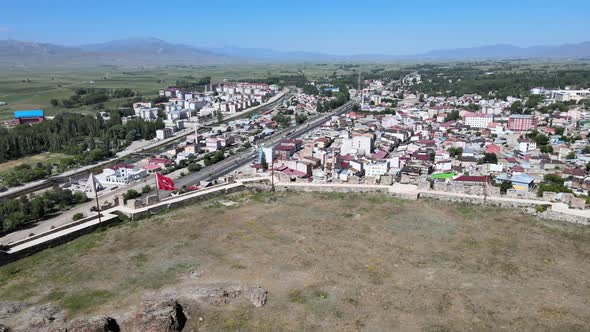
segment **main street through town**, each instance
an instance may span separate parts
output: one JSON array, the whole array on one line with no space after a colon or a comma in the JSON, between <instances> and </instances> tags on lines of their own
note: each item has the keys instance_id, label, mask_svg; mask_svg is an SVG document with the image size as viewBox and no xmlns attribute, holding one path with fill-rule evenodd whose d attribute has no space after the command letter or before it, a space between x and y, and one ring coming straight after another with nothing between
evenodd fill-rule
<instances>
[{"instance_id":1,"label":"main street through town","mask_svg":"<svg viewBox=\"0 0 590 332\"><path fill-rule=\"evenodd\" d=\"M255 148L231 156L215 164L205 167L198 172L192 173L182 177L178 178L175 182L176 187L188 186L193 185L197 185L202 181L211 180L228 174L256 160L257 152ZM298 138L302 136L326 122L330 117L344 113L351 110L354 104L354 101L350 101L333 111L325 114L321 114L317 117L306 122L298 126L294 129L290 128L274 135L268 139L257 142L258 145L263 145L267 147L274 146L284 139L291 139ZM291 132L285 136L282 132ZM161 197L169 195L160 193Z\"/></svg>"}]
</instances>

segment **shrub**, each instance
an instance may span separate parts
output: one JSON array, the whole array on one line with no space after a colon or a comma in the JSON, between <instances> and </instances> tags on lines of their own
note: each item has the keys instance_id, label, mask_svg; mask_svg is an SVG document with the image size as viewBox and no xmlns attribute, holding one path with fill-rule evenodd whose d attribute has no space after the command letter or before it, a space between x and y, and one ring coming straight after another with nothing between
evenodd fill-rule
<instances>
[{"instance_id":1,"label":"shrub","mask_svg":"<svg viewBox=\"0 0 590 332\"><path fill-rule=\"evenodd\" d=\"M538 213L542 213L548 210L548 208L552 205L546 204L542 204L544 205L538 205L536 208L536 212Z\"/></svg>"},{"instance_id":2,"label":"shrub","mask_svg":"<svg viewBox=\"0 0 590 332\"><path fill-rule=\"evenodd\" d=\"M134 199L140 197L141 195L140 193L133 189L129 189L126 193L123 194L123 197L125 202L131 199Z\"/></svg>"},{"instance_id":3,"label":"shrub","mask_svg":"<svg viewBox=\"0 0 590 332\"><path fill-rule=\"evenodd\" d=\"M201 167L200 164L196 163L192 163L188 165L188 171L191 172L196 172L200 171Z\"/></svg>"},{"instance_id":4,"label":"shrub","mask_svg":"<svg viewBox=\"0 0 590 332\"><path fill-rule=\"evenodd\" d=\"M142 194L146 194L150 192L152 189L150 185L145 185L142 189Z\"/></svg>"},{"instance_id":5,"label":"shrub","mask_svg":"<svg viewBox=\"0 0 590 332\"><path fill-rule=\"evenodd\" d=\"M84 218L84 214L80 212L77 213L76 213L72 216L72 220L75 221L77 221L83 218Z\"/></svg>"}]
</instances>

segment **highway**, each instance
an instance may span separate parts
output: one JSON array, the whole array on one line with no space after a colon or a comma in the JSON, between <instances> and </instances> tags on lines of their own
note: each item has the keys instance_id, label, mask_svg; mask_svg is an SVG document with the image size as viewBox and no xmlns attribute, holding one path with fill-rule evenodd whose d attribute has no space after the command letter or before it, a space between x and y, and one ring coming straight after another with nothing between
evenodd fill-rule
<instances>
[{"instance_id":1,"label":"highway","mask_svg":"<svg viewBox=\"0 0 590 332\"><path fill-rule=\"evenodd\" d=\"M178 187L194 185L198 185L201 181L214 179L228 174L238 169L255 161L257 152L251 149L231 156L215 164L205 167L198 172L192 173L175 180L175 186ZM351 110L355 102L350 101L331 112L320 116L296 127L291 134L285 136L281 133L265 140L260 140L257 144L263 144L267 147L274 146L284 139L291 139L298 138L315 129L327 121L331 117ZM167 196L168 194L161 194L161 196Z\"/></svg>"}]
</instances>

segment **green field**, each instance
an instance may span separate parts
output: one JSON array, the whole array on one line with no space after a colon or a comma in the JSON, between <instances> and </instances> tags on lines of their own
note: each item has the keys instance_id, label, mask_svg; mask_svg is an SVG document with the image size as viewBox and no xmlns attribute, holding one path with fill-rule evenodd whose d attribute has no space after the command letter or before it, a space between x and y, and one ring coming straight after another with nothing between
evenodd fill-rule
<instances>
[{"instance_id":1,"label":"green field","mask_svg":"<svg viewBox=\"0 0 590 332\"><path fill-rule=\"evenodd\" d=\"M20 68L0 69L0 101L8 102L7 106L0 107L0 120L4 121L12 119L13 110L30 109L45 109L47 115L51 116L61 112L70 112L95 113L96 109L93 105L71 109L50 106L50 99L55 98L60 100L69 98L77 88L129 88L145 96L156 96L158 89L173 85L178 81L190 76L197 78L211 75L214 84L226 80L244 80L261 79L273 76L294 75L303 73L309 78L319 78L325 75L340 74L351 74L352 70L342 70L338 64L303 64L301 65L249 65L194 67L183 67L175 66L152 68L136 68L100 67L85 69L65 69L57 71L44 70L35 72ZM104 104L105 109L119 107L124 100L110 100ZM364 65L355 69L369 70L376 66L370 65ZM400 68L395 65L388 65L392 68Z\"/></svg>"}]
</instances>

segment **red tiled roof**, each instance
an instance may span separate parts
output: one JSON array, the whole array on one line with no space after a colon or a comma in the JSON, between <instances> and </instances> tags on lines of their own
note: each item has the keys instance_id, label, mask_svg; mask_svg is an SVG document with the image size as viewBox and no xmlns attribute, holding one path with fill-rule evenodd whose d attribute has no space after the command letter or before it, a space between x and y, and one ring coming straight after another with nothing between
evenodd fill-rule
<instances>
[{"instance_id":1,"label":"red tiled roof","mask_svg":"<svg viewBox=\"0 0 590 332\"><path fill-rule=\"evenodd\" d=\"M472 176L462 175L454 179L454 181L465 182L485 182L487 181L487 177L485 176Z\"/></svg>"},{"instance_id":2,"label":"red tiled roof","mask_svg":"<svg viewBox=\"0 0 590 332\"><path fill-rule=\"evenodd\" d=\"M168 159L162 158L152 158L149 160L149 164L158 164L160 163L165 164L169 164L173 163L173 161Z\"/></svg>"},{"instance_id":3,"label":"red tiled roof","mask_svg":"<svg viewBox=\"0 0 590 332\"><path fill-rule=\"evenodd\" d=\"M288 168L287 168L282 171L282 172L287 175L290 175L299 177L303 177L307 175L306 173L299 171Z\"/></svg>"},{"instance_id":4,"label":"red tiled roof","mask_svg":"<svg viewBox=\"0 0 590 332\"><path fill-rule=\"evenodd\" d=\"M563 173L575 176L585 176L586 172L584 170L577 168L566 168L568 169L564 169Z\"/></svg>"},{"instance_id":5,"label":"red tiled roof","mask_svg":"<svg viewBox=\"0 0 590 332\"><path fill-rule=\"evenodd\" d=\"M120 163L111 167L111 169L115 170L123 168L132 169L134 168L134 166L129 164L126 164Z\"/></svg>"},{"instance_id":6,"label":"red tiled roof","mask_svg":"<svg viewBox=\"0 0 590 332\"><path fill-rule=\"evenodd\" d=\"M161 168L161 166L157 164L151 164L143 166L143 169L148 170L156 170Z\"/></svg>"}]
</instances>

